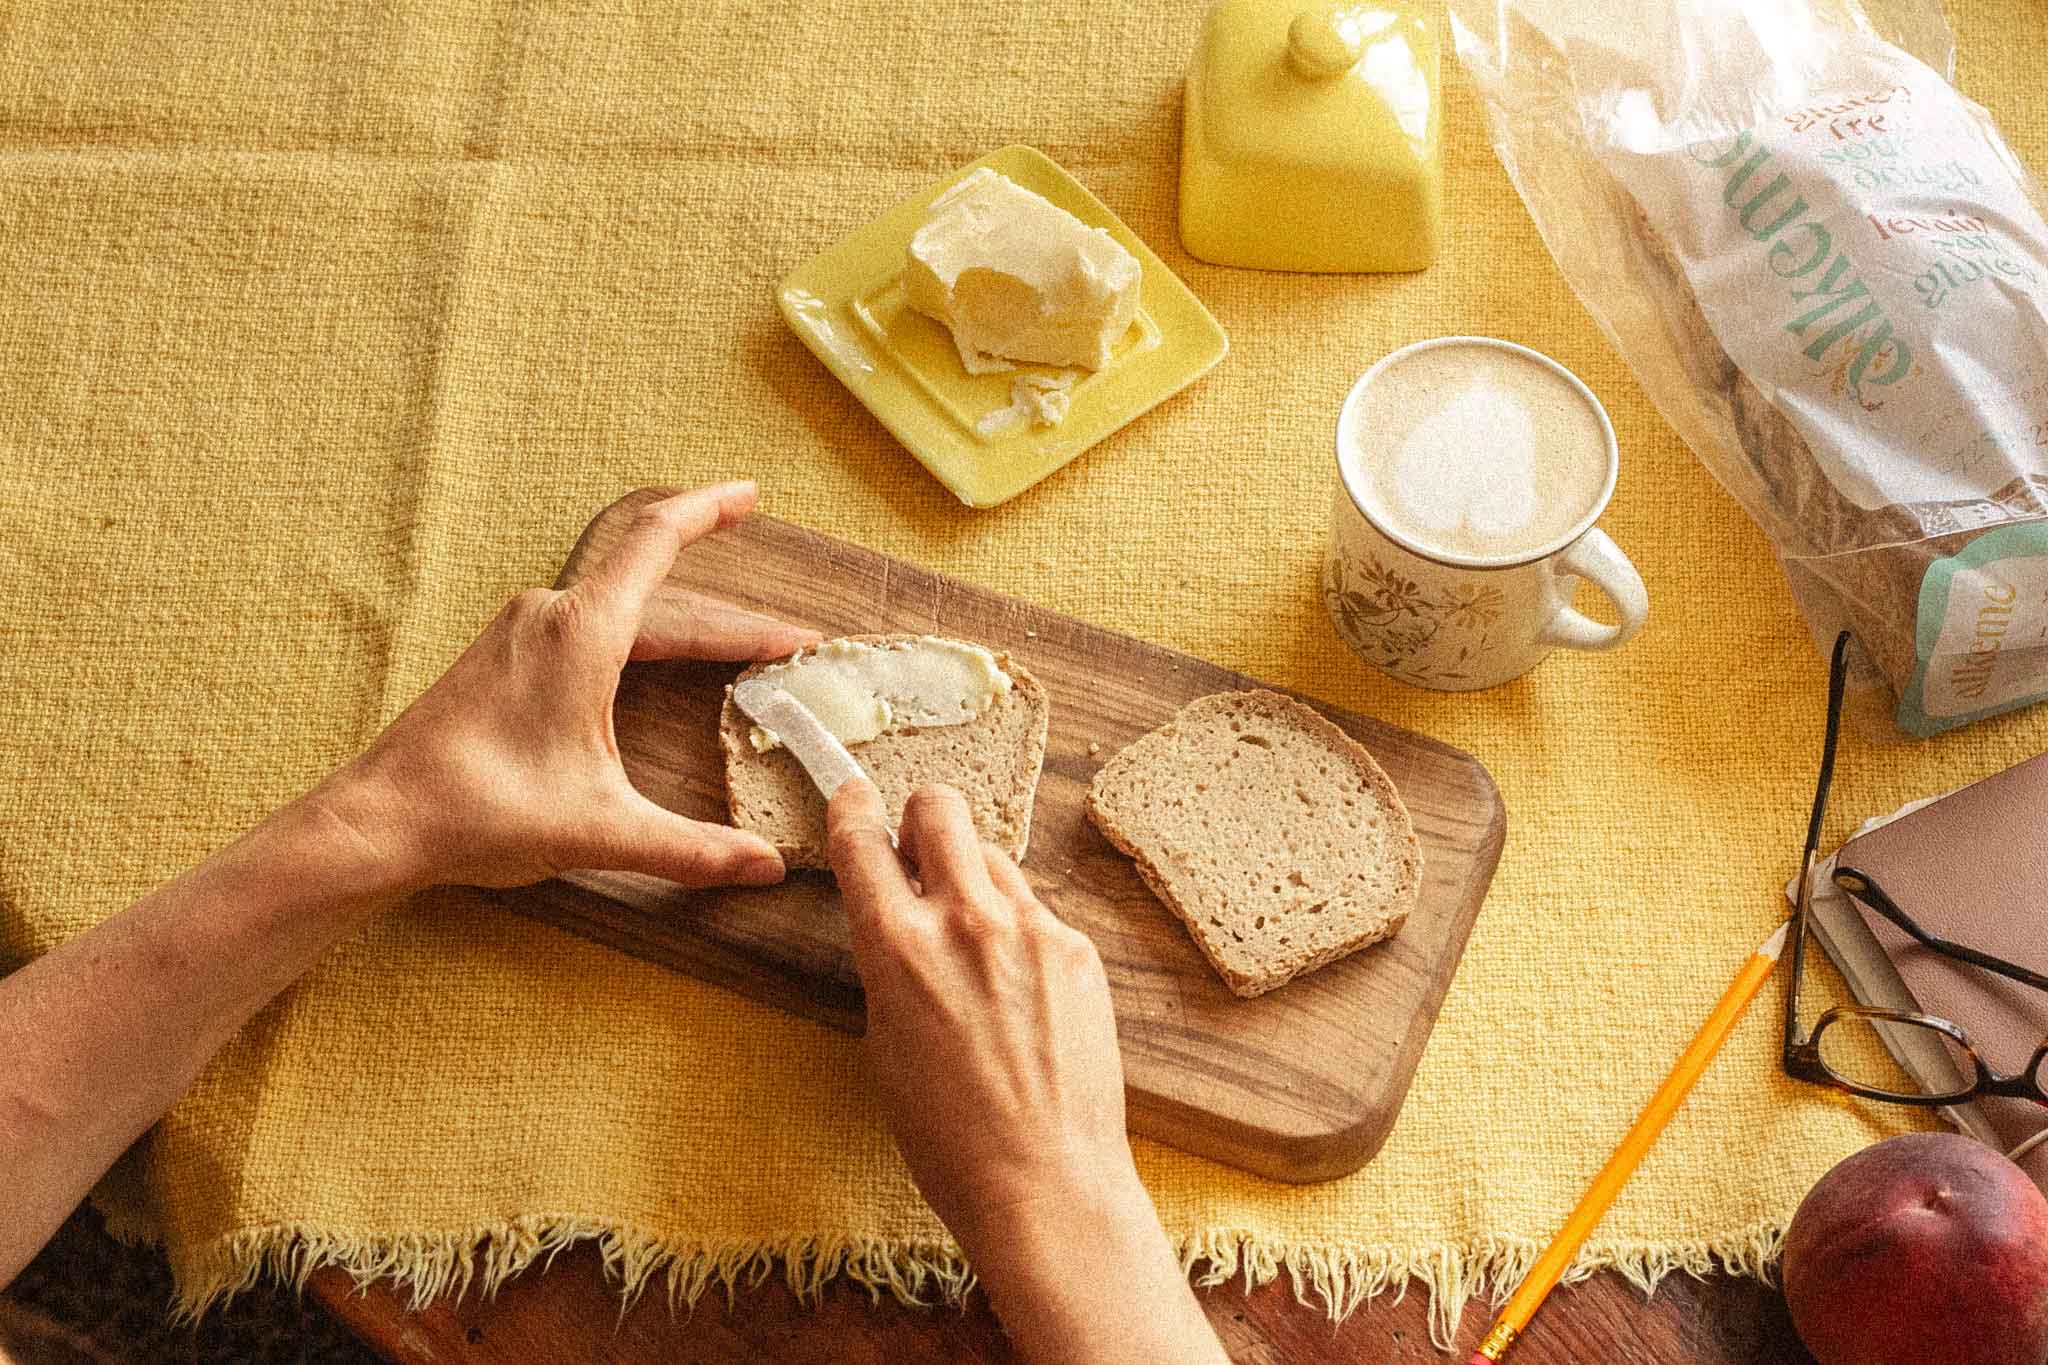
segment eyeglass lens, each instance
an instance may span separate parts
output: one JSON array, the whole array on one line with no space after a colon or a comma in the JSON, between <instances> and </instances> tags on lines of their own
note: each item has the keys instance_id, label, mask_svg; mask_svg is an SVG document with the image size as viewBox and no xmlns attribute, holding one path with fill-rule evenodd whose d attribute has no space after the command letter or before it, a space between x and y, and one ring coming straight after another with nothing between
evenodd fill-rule
<instances>
[{"instance_id":1,"label":"eyeglass lens","mask_svg":"<svg viewBox=\"0 0 2048 1365\"><path fill-rule=\"evenodd\" d=\"M1968 1096L1979 1083L1979 1065L1973 1054L1940 1028L1909 1021L1878 1020L1847 1013L1826 1015L1820 1023L1813 1040L1823 1066L1838 1081L1877 1095L1959 1100Z\"/></svg>"}]
</instances>

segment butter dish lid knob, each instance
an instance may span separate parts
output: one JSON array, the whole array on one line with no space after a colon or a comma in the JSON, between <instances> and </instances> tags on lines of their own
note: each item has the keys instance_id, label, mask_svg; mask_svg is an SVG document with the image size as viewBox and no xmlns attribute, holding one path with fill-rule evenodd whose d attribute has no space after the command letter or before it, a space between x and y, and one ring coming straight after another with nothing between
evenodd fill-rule
<instances>
[{"instance_id":1,"label":"butter dish lid knob","mask_svg":"<svg viewBox=\"0 0 2048 1365\"><path fill-rule=\"evenodd\" d=\"M1323 80L1342 75L1359 61L1364 46L1353 3L1312 7L1299 13L1290 25L1287 45L1289 61L1296 72L1310 79Z\"/></svg>"}]
</instances>

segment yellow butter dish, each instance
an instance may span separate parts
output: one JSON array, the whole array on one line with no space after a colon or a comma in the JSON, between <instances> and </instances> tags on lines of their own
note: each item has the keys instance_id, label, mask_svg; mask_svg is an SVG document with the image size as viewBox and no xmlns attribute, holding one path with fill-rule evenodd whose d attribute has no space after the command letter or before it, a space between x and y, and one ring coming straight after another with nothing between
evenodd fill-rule
<instances>
[{"instance_id":1,"label":"yellow butter dish","mask_svg":"<svg viewBox=\"0 0 2048 1365\"><path fill-rule=\"evenodd\" d=\"M1440 70L1437 43L1427 19L1395 0L1332 4L1301 0L1217 0L1207 16L1186 83L1180 194L1180 235L1190 254L1219 265L1306 272L1410 271L1432 264L1441 238L1442 202Z\"/></svg>"},{"instance_id":2,"label":"yellow butter dish","mask_svg":"<svg viewBox=\"0 0 2048 1365\"><path fill-rule=\"evenodd\" d=\"M1049 158L1026 145L1002 148L905 200L790 274L777 289L778 306L791 329L922 464L969 507L990 507L1014 497L1206 373L1229 350L1225 332L1192 292L1113 213ZM940 199L967 181L970 192L991 182L990 171L1072 215L1088 228L1101 228L1137 261L1141 274L1136 312L1119 337L1107 344L1100 368L1019 363L990 369L938 319L913 307L906 283L906 249Z\"/></svg>"}]
</instances>

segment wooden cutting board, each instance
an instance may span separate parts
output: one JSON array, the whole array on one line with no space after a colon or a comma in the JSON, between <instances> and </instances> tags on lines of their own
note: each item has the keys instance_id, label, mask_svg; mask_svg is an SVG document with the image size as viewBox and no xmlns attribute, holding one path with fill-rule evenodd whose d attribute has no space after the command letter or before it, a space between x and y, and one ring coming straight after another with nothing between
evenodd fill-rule
<instances>
[{"instance_id":1,"label":"wooden cutting board","mask_svg":"<svg viewBox=\"0 0 2048 1365\"><path fill-rule=\"evenodd\" d=\"M1391 1129L1499 857L1506 818L1494 782L1474 758L1442 743L1302 697L1366 745L1389 773L1414 817L1427 863L1418 906L1398 936L1254 1000L1237 999L1213 973L1181 925L1083 816L1090 778L1115 751L1200 695L1263 685L1199 659L1081 622L793 525L760 516L687 549L670 581L833 634L924 631L974 640L1010 652L1046 686L1052 700L1048 746L1024 871L1042 898L1098 945L1115 999L1133 1132L1282 1181L1310 1182L1350 1174L1373 1156ZM832 879L801 871L776 888L689 893L640 874L580 872L507 897L513 908L643 958L848 1031L862 1029L863 1004ZM616 729L627 772L649 798L696 819L728 820L716 728L723 690L738 666L665 663L628 666L617 697ZM638 508L663 492L647 488L622 499L595 518L571 553L557 585L567 586L607 550Z\"/></svg>"}]
</instances>

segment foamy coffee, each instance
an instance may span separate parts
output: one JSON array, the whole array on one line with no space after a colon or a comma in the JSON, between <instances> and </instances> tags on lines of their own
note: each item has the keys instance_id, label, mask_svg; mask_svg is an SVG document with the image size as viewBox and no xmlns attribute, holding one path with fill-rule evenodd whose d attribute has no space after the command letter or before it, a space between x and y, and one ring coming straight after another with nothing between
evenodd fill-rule
<instances>
[{"instance_id":1,"label":"foamy coffee","mask_svg":"<svg viewBox=\"0 0 2048 1365\"><path fill-rule=\"evenodd\" d=\"M1461 341L1419 348L1387 364L1352 400L1341 457L1363 509L1386 530L1426 550L1457 557L1513 560L1551 549L1597 510L1606 491L1611 459L1608 430L1600 410L1570 378L1540 359L1501 346Z\"/></svg>"}]
</instances>

